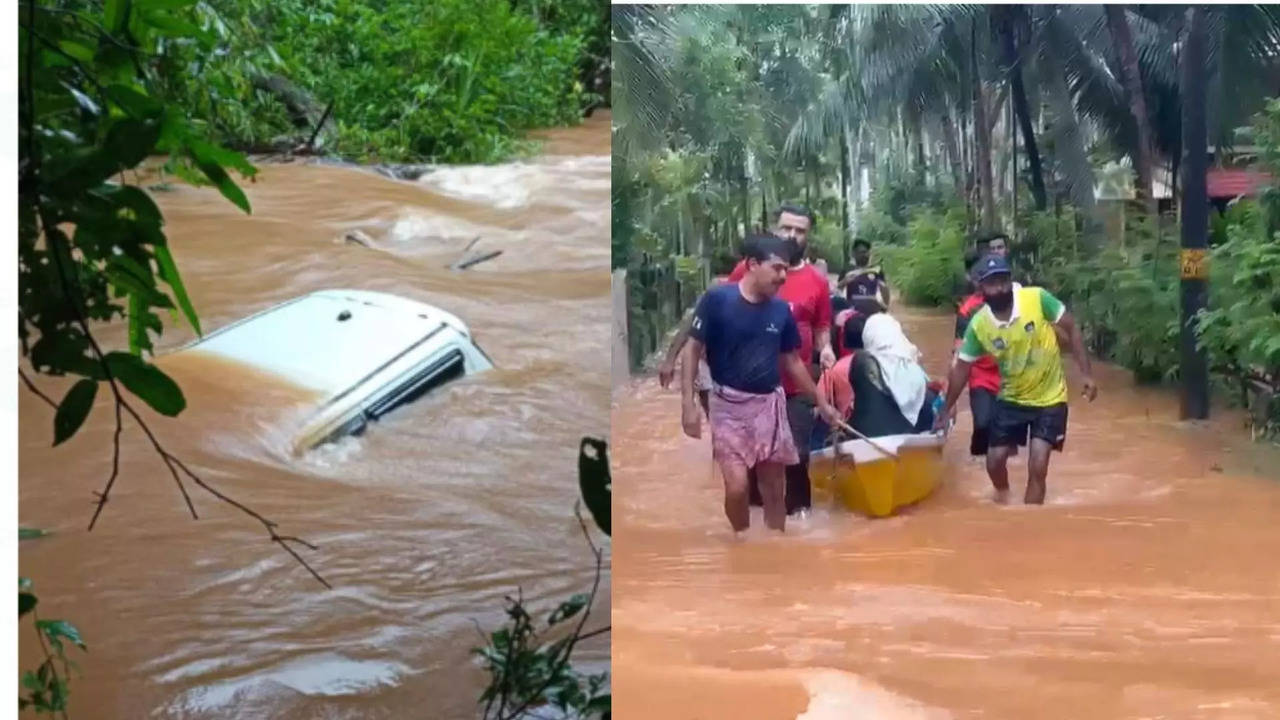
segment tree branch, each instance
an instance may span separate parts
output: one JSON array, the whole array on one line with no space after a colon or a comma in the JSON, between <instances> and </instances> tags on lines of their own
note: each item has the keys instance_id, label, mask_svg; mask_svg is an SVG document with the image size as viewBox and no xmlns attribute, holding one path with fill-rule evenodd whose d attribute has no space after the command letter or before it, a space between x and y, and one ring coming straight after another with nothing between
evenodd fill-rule
<instances>
[{"instance_id":1,"label":"tree branch","mask_svg":"<svg viewBox=\"0 0 1280 720\"><path fill-rule=\"evenodd\" d=\"M56 411L59 405L51 399L36 387L31 379L19 368L18 374L28 389L52 408Z\"/></svg>"},{"instance_id":2,"label":"tree branch","mask_svg":"<svg viewBox=\"0 0 1280 720\"><path fill-rule=\"evenodd\" d=\"M581 502L576 502L575 507L575 514L583 534L590 546L595 559L595 574L591 590L580 620L566 644L562 655L548 674L547 678L539 688L527 695L523 702L508 715L503 716L502 720L513 720L518 717L542 696L562 670L567 666L573 650L578 641L582 639L582 630L588 619L598 591L602 574L603 554L591 538L589 530L580 512Z\"/></svg>"}]
</instances>

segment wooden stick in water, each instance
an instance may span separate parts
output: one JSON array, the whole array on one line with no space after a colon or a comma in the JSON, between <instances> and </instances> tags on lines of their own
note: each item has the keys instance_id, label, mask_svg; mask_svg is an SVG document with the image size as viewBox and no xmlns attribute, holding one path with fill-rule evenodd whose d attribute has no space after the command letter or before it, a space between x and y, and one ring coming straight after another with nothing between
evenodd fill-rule
<instances>
[{"instance_id":1,"label":"wooden stick in water","mask_svg":"<svg viewBox=\"0 0 1280 720\"><path fill-rule=\"evenodd\" d=\"M840 422L839 427L845 431L867 442L875 449L895 459L898 459L898 454L885 448L874 440L844 422Z\"/></svg>"}]
</instances>

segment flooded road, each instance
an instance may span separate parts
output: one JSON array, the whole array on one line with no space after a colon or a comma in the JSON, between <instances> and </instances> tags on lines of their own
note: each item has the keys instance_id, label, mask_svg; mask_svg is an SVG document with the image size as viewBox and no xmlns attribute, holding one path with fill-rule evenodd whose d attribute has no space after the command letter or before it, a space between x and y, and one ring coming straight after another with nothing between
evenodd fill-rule
<instances>
[{"instance_id":1,"label":"flooded road","mask_svg":"<svg viewBox=\"0 0 1280 720\"><path fill-rule=\"evenodd\" d=\"M90 652L74 656L83 671L70 690L73 718L473 718L485 679L468 651L504 621L502 597L519 587L538 613L591 586L592 560L574 515L578 440L609 433L609 116L599 113L580 127L546 132L540 157L492 167L443 167L412 183L389 180L368 171L309 163L261 164L256 183L243 183L254 211L247 217L211 189L180 186L153 194L166 216L168 237L206 332L308 292L336 288L382 291L441 306L464 320L497 369L459 381L391 414L364 434L294 459L289 444L314 398L280 379L195 357L159 361L184 389L189 409L178 419L153 421L164 447L215 486L321 549L304 555L335 588L328 592L268 539L262 525L192 487L200 521L192 521L171 478L141 432L126 420L120 479L96 528L88 534L92 495L110 474L112 424L105 390L90 421L71 442L51 450L53 411L20 387L20 523L54 531L52 536L20 544L20 572L34 581L43 617L69 619L81 628ZM476 237L475 250L503 250L502 256L459 273L446 269ZM607 634L581 648L582 668L598 672L609 661ZM22 668L37 665L33 630L25 622L19 634ZM185 326L169 323L157 350L173 349L194 336ZM608 578L588 629L608 624ZM110 350L126 346L123 324L101 331ZM69 385L38 377L44 391L59 399ZM369 247L343 242L356 229L369 239Z\"/></svg>"},{"instance_id":2,"label":"flooded road","mask_svg":"<svg viewBox=\"0 0 1280 720\"><path fill-rule=\"evenodd\" d=\"M1052 459L1045 507L995 506L984 470L967 458L970 423L966 400L948 448L949 477L938 493L898 517L872 521L827 508L779 536L767 537L756 509L749 541L732 543L707 440L689 440L680 431L678 396L645 379L615 401L613 419L616 538L613 658L616 717L685 719L1088 718L1280 718L1280 481L1280 454L1251 444L1237 414L1222 410L1206 427L1190 428L1177 424L1177 397L1168 390L1134 388L1125 370L1095 365L1101 396L1090 406L1073 393L1066 452ZM954 320L945 314L908 311L901 319L935 377L944 374ZM1025 483L1025 454L1009 464L1013 495L1020 500Z\"/></svg>"}]
</instances>

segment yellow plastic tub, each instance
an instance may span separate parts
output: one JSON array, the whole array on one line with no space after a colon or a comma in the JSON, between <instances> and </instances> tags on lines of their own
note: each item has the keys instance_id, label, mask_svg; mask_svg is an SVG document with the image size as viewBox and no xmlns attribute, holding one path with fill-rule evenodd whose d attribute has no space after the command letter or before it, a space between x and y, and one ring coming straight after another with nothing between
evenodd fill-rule
<instances>
[{"instance_id":1,"label":"yellow plastic tub","mask_svg":"<svg viewBox=\"0 0 1280 720\"><path fill-rule=\"evenodd\" d=\"M830 447L811 453L809 471L815 501L837 501L850 510L874 517L886 517L903 507L916 503L932 494L941 482L944 468L943 451L946 437L938 432L916 435L898 435L875 438L876 444L897 454L897 460L883 453L864 440L858 439L841 442L837 449Z\"/></svg>"}]
</instances>

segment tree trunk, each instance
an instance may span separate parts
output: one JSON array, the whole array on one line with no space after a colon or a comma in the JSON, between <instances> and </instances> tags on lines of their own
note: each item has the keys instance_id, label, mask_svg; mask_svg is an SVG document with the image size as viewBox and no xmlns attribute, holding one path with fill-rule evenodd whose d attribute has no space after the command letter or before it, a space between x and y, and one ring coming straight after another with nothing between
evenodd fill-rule
<instances>
[{"instance_id":1,"label":"tree trunk","mask_svg":"<svg viewBox=\"0 0 1280 720\"><path fill-rule=\"evenodd\" d=\"M916 184L922 187L926 186L927 168L924 139L923 118L917 117L914 123L914 134L916 153Z\"/></svg>"},{"instance_id":2,"label":"tree trunk","mask_svg":"<svg viewBox=\"0 0 1280 720\"><path fill-rule=\"evenodd\" d=\"M1045 211L1047 207L1047 197L1040 157L1037 145L1029 106L1026 93L1017 39L1017 27L1022 11L1018 6L1006 5L1001 8L1001 37L1007 70L1009 77L1014 111L1023 139L1031 174L1033 196L1037 211ZM1014 192L1016 198L1017 186L1017 169L1015 165L1014 172Z\"/></svg>"},{"instance_id":3,"label":"tree trunk","mask_svg":"<svg viewBox=\"0 0 1280 720\"><path fill-rule=\"evenodd\" d=\"M1051 134L1063 177L1067 179L1067 191L1074 206L1082 212L1086 250L1090 257L1101 247L1102 224L1098 214L1095 191L1095 174L1087 153L1084 136L1079 127L1075 109L1060 59L1047 52L1040 56L1043 82L1054 123Z\"/></svg>"},{"instance_id":4,"label":"tree trunk","mask_svg":"<svg viewBox=\"0 0 1280 720\"><path fill-rule=\"evenodd\" d=\"M849 200L848 191L850 180L848 137L848 128L845 124L841 129L839 141L840 147L840 187L841 227L844 232L841 233L841 268L848 264L849 252Z\"/></svg>"},{"instance_id":5,"label":"tree trunk","mask_svg":"<svg viewBox=\"0 0 1280 720\"><path fill-rule=\"evenodd\" d=\"M986 103L982 90L982 75L980 66L977 61L977 19L973 19L971 36L971 57L974 70L973 81L973 92L975 135L975 141L977 157L979 190L981 197L982 213L981 222L984 229L991 230L995 228L996 216L992 168L991 129L987 116Z\"/></svg>"},{"instance_id":6,"label":"tree trunk","mask_svg":"<svg viewBox=\"0 0 1280 720\"><path fill-rule=\"evenodd\" d=\"M1207 359L1204 350L1196 348L1195 316L1207 303L1207 264L1199 261L1206 254L1208 229L1206 88L1208 73L1206 51L1206 9L1196 5L1190 10L1191 18L1182 60L1182 81L1181 90L1184 163L1181 244L1182 249L1181 306L1181 376L1182 380L1181 419L1206 419L1209 411Z\"/></svg>"},{"instance_id":7,"label":"tree trunk","mask_svg":"<svg viewBox=\"0 0 1280 720\"><path fill-rule=\"evenodd\" d=\"M1135 161L1138 178L1138 192L1149 214L1155 215L1156 209L1153 181L1153 136L1147 111L1139 64L1124 5L1105 5L1107 22L1114 48L1120 60L1120 68L1124 88L1137 129L1138 145Z\"/></svg>"},{"instance_id":8,"label":"tree trunk","mask_svg":"<svg viewBox=\"0 0 1280 720\"><path fill-rule=\"evenodd\" d=\"M963 187L961 168L960 152L957 141L956 131L949 116L942 116L941 121L941 127L945 149L952 176L953 188L958 196L963 197Z\"/></svg>"},{"instance_id":9,"label":"tree trunk","mask_svg":"<svg viewBox=\"0 0 1280 720\"><path fill-rule=\"evenodd\" d=\"M739 153L739 174L741 205L741 215L742 221L741 236L736 233L738 241L745 239L745 234L749 232L749 228L751 218L749 206L750 202L745 150Z\"/></svg>"}]
</instances>

